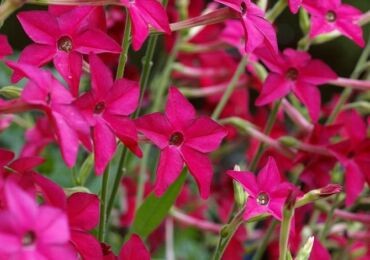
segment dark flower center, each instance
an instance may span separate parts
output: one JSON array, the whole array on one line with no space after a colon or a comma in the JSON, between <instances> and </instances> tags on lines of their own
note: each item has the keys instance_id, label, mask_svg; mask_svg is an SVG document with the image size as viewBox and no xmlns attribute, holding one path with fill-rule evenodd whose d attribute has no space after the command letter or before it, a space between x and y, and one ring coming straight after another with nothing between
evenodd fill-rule
<instances>
[{"instance_id":1,"label":"dark flower center","mask_svg":"<svg viewBox=\"0 0 370 260\"><path fill-rule=\"evenodd\" d=\"M25 233L22 239L22 245L25 246L30 246L34 244L36 240L36 236L35 232L31 231L29 231Z\"/></svg>"},{"instance_id":2,"label":"dark flower center","mask_svg":"<svg viewBox=\"0 0 370 260\"><path fill-rule=\"evenodd\" d=\"M286 78L290 80L294 81L298 78L298 74L299 74L298 70L294 68L290 68L286 73Z\"/></svg>"},{"instance_id":3,"label":"dark flower center","mask_svg":"<svg viewBox=\"0 0 370 260\"><path fill-rule=\"evenodd\" d=\"M259 205L263 205L264 206L268 204L270 200L269 195L265 192L261 192L258 196L256 200Z\"/></svg>"},{"instance_id":4,"label":"dark flower center","mask_svg":"<svg viewBox=\"0 0 370 260\"><path fill-rule=\"evenodd\" d=\"M335 12L333 11L329 11L327 12L325 17L328 22L335 22L337 18L337 16Z\"/></svg>"},{"instance_id":5,"label":"dark flower center","mask_svg":"<svg viewBox=\"0 0 370 260\"><path fill-rule=\"evenodd\" d=\"M45 100L47 104L50 104L51 100L51 93L49 92L46 97Z\"/></svg>"},{"instance_id":6,"label":"dark flower center","mask_svg":"<svg viewBox=\"0 0 370 260\"><path fill-rule=\"evenodd\" d=\"M105 104L104 102L100 102L97 104L96 105L94 109L94 113L97 114L101 114L105 109Z\"/></svg>"},{"instance_id":7,"label":"dark flower center","mask_svg":"<svg viewBox=\"0 0 370 260\"><path fill-rule=\"evenodd\" d=\"M240 10L243 15L246 14L247 10L247 6L245 2L242 2L240 6Z\"/></svg>"},{"instance_id":8,"label":"dark flower center","mask_svg":"<svg viewBox=\"0 0 370 260\"><path fill-rule=\"evenodd\" d=\"M173 133L170 137L169 142L171 145L179 146L183 143L184 139L184 138L183 134L179 132L177 132Z\"/></svg>"},{"instance_id":9,"label":"dark flower center","mask_svg":"<svg viewBox=\"0 0 370 260\"><path fill-rule=\"evenodd\" d=\"M58 40L57 45L59 50L63 51L68 53L69 52L72 50L73 46L71 38L67 36L63 36Z\"/></svg>"}]
</instances>

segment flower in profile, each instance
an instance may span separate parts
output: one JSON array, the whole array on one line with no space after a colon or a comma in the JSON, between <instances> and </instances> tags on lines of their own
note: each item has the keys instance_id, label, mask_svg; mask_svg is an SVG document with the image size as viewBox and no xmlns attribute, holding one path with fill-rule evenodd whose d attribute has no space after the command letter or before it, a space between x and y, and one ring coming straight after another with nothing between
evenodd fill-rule
<instances>
[{"instance_id":1,"label":"flower in profile","mask_svg":"<svg viewBox=\"0 0 370 260\"><path fill-rule=\"evenodd\" d=\"M171 32L167 15L164 7L160 4L158 0L119 0L128 10L132 23L132 28L133 46L134 50L139 50L149 34L149 24L158 31L163 32L170 34Z\"/></svg>"},{"instance_id":2,"label":"flower in profile","mask_svg":"<svg viewBox=\"0 0 370 260\"><path fill-rule=\"evenodd\" d=\"M287 49L281 54L270 53L261 49L255 52L259 57L270 70L269 75L265 81L260 95L256 101L256 105L261 106L265 105L285 96L291 92L293 92L297 97L307 108L311 119L315 122L320 118L321 98L320 92L317 88L317 85L325 84L329 81L337 78L337 76L333 70L327 65L321 61L316 59L312 59L308 53L291 49Z\"/></svg>"},{"instance_id":3,"label":"flower in profile","mask_svg":"<svg viewBox=\"0 0 370 260\"><path fill-rule=\"evenodd\" d=\"M123 245L118 258L120 260L133 260L137 259L146 260L150 260L150 256L149 252L145 246L145 245L139 236L135 234L133 234L129 240Z\"/></svg>"},{"instance_id":4,"label":"flower in profile","mask_svg":"<svg viewBox=\"0 0 370 260\"><path fill-rule=\"evenodd\" d=\"M5 56L9 55L13 53L12 47L10 46L8 41L7 36L3 35L0 35L0 59L4 57Z\"/></svg>"},{"instance_id":5,"label":"flower in profile","mask_svg":"<svg viewBox=\"0 0 370 260\"><path fill-rule=\"evenodd\" d=\"M101 174L105 170L106 166L113 156L117 146L116 140L116 136L132 151L138 156L141 156L141 151L137 143L138 139L135 123L129 119L129 115L135 111L138 105L139 93L139 84L133 81L122 79L113 82L113 77L109 69L97 56L93 54L89 56L92 81L92 90L79 97L74 103L80 110L92 129L92 136L95 158L95 169L97 174Z\"/></svg>"},{"instance_id":6,"label":"flower in profile","mask_svg":"<svg viewBox=\"0 0 370 260\"><path fill-rule=\"evenodd\" d=\"M161 153L159 163L157 170L157 177L154 190L156 195L162 195L170 184L174 182L179 175L185 163L196 181L202 198L207 198L209 194L212 177L212 167L211 162L207 156L207 153L216 150L219 146L223 138L227 135L227 131L221 126L206 116L196 117L196 113L194 108L191 104L175 87L170 87L169 94L165 110L165 114L157 113L149 114L137 119L136 123L138 130L142 133L157 146L161 149Z\"/></svg>"},{"instance_id":7,"label":"flower in profile","mask_svg":"<svg viewBox=\"0 0 370 260\"><path fill-rule=\"evenodd\" d=\"M264 45L269 49L276 52L278 51L276 33L271 23L264 18L264 12L256 5L250 0L214 0L229 7L238 13L240 17L244 30L245 36L245 51L250 54L255 49Z\"/></svg>"},{"instance_id":8,"label":"flower in profile","mask_svg":"<svg viewBox=\"0 0 370 260\"><path fill-rule=\"evenodd\" d=\"M100 29L88 26L85 22L89 17L95 11L95 7L77 7L63 13L58 16L50 11L32 11L20 12L17 16L23 28L28 35L35 43L28 46L24 49L20 55L19 62L29 64L36 66L42 66L52 60L56 69L68 84L74 97L78 95L80 78L82 73L82 69L83 55L93 53L118 53L122 50L116 42ZM16 82L24 76L21 72L17 71L13 75L12 80Z\"/></svg>"},{"instance_id":9,"label":"flower in profile","mask_svg":"<svg viewBox=\"0 0 370 260\"><path fill-rule=\"evenodd\" d=\"M36 259L76 259L77 255L73 249L68 243L70 235L67 217L64 212L60 209L45 205L40 206L36 203L35 199L12 182L7 181L4 188L6 208L0 211L0 255L8 259L23 259L27 260Z\"/></svg>"},{"instance_id":10,"label":"flower in profile","mask_svg":"<svg viewBox=\"0 0 370 260\"><path fill-rule=\"evenodd\" d=\"M313 38L319 35L332 32L334 31L338 31L345 36L352 40L357 44L363 48L365 44L363 37L363 32L361 26L357 23L361 15L361 11L354 7L350 5L341 3L341 0L328 0L324 1L316 0L304 0L303 7L308 11L311 16L311 24L310 37Z\"/></svg>"},{"instance_id":11,"label":"flower in profile","mask_svg":"<svg viewBox=\"0 0 370 260\"><path fill-rule=\"evenodd\" d=\"M266 164L263 168L262 168L257 177L251 172L241 171L227 171L228 175L241 184L249 195L245 208L244 216L244 220L247 220L256 216L267 213L279 220L282 220L282 210L287 197L291 191L297 189L291 183L282 181L275 160L270 156Z\"/></svg>"}]
</instances>

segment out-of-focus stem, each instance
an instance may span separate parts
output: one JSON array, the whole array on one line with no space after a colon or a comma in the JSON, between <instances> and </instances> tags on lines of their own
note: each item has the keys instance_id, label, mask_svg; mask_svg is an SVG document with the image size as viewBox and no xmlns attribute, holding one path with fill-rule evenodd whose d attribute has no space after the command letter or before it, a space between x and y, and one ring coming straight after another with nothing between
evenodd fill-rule
<instances>
[{"instance_id":1,"label":"out-of-focus stem","mask_svg":"<svg viewBox=\"0 0 370 260\"><path fill-rule=\"evenodd\" d=\"M128 14L127 8L126 10L126 19L124 32L122 42L122 46L121 44L122 50L119 58L119 62L116 75L116 79L118 79L123 78L124 74L125 67L128 57L128 51L130 47L130 42L131 26L131 22L130 17Z\"/></svg>"},{"instance_id":2,"label":"out-of-focus stem","mask_svg":"<svg viewBox=\"0 0 370 260\"><path fill-rule=\"evenodd\" d=\"M103 175L101 188L100 201L100 217L98 233L98 237L99 241L104 242L105 238L106 226L106 220L107 216L106 212L107 206L106 208L107 198L107 189L109 177L110 168L110 164L109 163Z\"/></svg>"},{"instance_id":3,"label":"out-of-focus stem","mask_svg":"<svg viewBox=\"0 0 370 260\"><path fill-rule=\"evenodd\" d=\"M0 28L1 28L7 18L18 9L23 6L24 2L25 1L19 0L5 0L0 6Z\"/></svg>"},{"instance_id":4,"label":"out-of-focus stem","mask_svg":"<svg viewBox=\"0 0 370 260\"><path fill-rule=\"evenodd\" d=\"M166 219L165 224L165 228L166 246L166 259L169 260L175 260L174 243L174 224L173 219L169 217L169 218Z\"/></svg>"},{"instance_id":5,"label":"out-of-focus stem","mask_svg":"<svg viewBox=\"0 0 370 260\"><path fill-rule=\"evenodd\" d=\"M285 9L287 6L287 0L280 0L267 12L266 16L269 21L274 22L280 15Z\"/></svg>"},{"instance_id":6,"label":"out-of-focus stem","mask_svg":"<svg viewBox=\"0 0 370 260\"><path fill-rule=\"evenodd\" d=\"M279 222L278 220L274 219L270 224L263 238L261 243L253 257L253 260L260 260L262 257L267 247L271 237L276 227Z\"/></svg>"},{"instance_id":7,"label":"out-of-focus stem","mask_svg":"<svg viewBox=\"0 0 370 260\"><path fill-rule=\"evenodd\" d=\"M301 113L284 98L282 101L282 105L285 112L287 113L294 123L296 123L300 128L306 132L310 132L312 131L314 127Z\"/></svg>"}]
</instances>

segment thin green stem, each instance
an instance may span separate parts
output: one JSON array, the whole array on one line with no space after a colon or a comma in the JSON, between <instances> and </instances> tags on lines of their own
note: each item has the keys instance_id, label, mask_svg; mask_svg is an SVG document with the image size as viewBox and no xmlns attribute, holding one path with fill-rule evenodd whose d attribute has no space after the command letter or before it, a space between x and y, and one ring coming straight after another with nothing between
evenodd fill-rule
<instances>
[{"instance_id":1,"label":"thin green stem","mask_svg":"<svg viewBox=\"0 0 370 260\"><path fill-rule=\"evenodd\" d=\"M145 146L143 150L143 156L141 160L140 167L140 169L138 179L137 189L136 198L136 209L138 209L142 202L144 196L145 180L145 175L147 170L147 166L149 159L149 155L151 146L149 144Z\"/></svg>"},{"instance_id":2,"label":"thin green stem","mask_svg":"<svg viewBox=\"0 0 370 260\"><path fill-rule=\"evenodd\" d=\"M119 62L116 74L116 79L118 79L123 78L126 64L128 59L128 53L130 46L131 25L130 15L129 17L127 10L127 8L126 11L126 19L124 32L122 42L121 48L122 46L122 51L119 58Z\"/></svg>"},{"instance_id":3,"label":"thin green stem","mask_svg":"<svg viewBox=\"0 0 370 260\"><path fill-rule=\"evenodd\" d=\"M279 0L271 9L267 14L266 16L269 21L274 22L283 12L287 6L287 0Z\"/></svg>"},{"instance_id":4,"label":"thin green stem","mask_svg":"<svg viewBox=\"0 0 370 260\"><path fill-rule=\"evenodd\" d=\"M221 259L226 248L234 234L240 225L243 221L243 215L245 208L242 208L235 216L231 221L230 223L224 226L220 233L220 238L214 255L213 260L219 260Z\"/></svg>"},{"instance_id":5,"label":"thin green stem","mask_svg":"<svg viewBox=\"0 0 370 260\"><path fill-rule=\"evenodd\" d=\"M263 256L267 247L271 237L276 227L279 222L275 218L270 224L267 230L259 247L258 247L256 252L254 256L253 255L253 260L260 260Z\"/></svg>"},{"instance_id":6,"label":"thin green stem","mask_svg":"<svg viewBox=\"0 0 370 260\"><path fill-rule=\"evenodd\" d=\"M270 134L276 120L279 109L282 101L281 100L277 100L279 101L275 102L274 106L268 118L268 119L264 132L265 135L269 135ZM249 170L253 172L255 171L258 165L259 161L263 154L263 152L265 148L265 143L260 143L258 147L257 151L253 159L250 164Z\"/></svg>"},{"instance_id":7,"label":"thin green stem","mask_svg":"<svg viewBox=\"0 0 370 260\"><path fill-rule=\"evenodd\" d=\"M109 180L110 165L109 163L103 175L101 187L100 202L100 219L98 233L98 237L99 241L104 242L105 238L106 226L106 222L107 216L106 212L107 192L107 188Z\"/></svg>"},{"instance_id":8,"label":"thin green stem","mask_svg":"<svg viewBox=\"0 0 370 260\"><path fill-rule=\"evenodd\" d=\"M346 88L342 93L334 109L331 114L327 120L327 124L330 124L334 122L337 116L351 95L353 90L350 88ZM365 65L370 54L370 37L368 38L367 44L361 55L351 76L352 79L355 79L359 78L363 67Z\"/></svg>"},{"instance_id":9,"label":"thin green stem","mask_svg":"<svg viewBox=\"0 0 370 260\"><path fill-rule=\"evenodd\" d=\"M241 76L245 70L245 67L248 61L248 56L244 56L241 60L235 72L220 101L216 107L212 115L213 120L217 120L221 114L225 106L236 87L239 80Z\"/></svg>"},{"instance_id":10,"label":"thin green stem","mask_svg":"<svg viewBox=\"0 0 370 260\"><path fill-rule=\"evenodd\" d=\"M283 218L280 231L279 248L280 249L279 260L286 260L289 251L288 250L288 245L289 237L292 221L292 220L294 213L294 206L292 209L288 210L284 209L283 212Z\"/></svg>"}]
</instances>

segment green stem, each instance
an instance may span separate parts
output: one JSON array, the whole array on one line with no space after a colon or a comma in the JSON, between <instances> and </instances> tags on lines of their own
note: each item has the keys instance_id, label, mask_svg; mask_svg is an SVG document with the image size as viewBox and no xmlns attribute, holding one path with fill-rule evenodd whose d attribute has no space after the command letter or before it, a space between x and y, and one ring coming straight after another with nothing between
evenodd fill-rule
<instances>
[{"instance_id":1,"label":"green stem","mask_svg":"<svg viewBox=\"0 0 370 260\"><path fill-rule=\"evenodd\" d=\"M104 242L105 238L106 220L107 215L106 212L107 192L108 181L109 181L110 164L109 163L103 175L101 188L100 201L100 219L98 233L98 237L99 241Z\"/></svg>"},{"instance_id":2,"label":"green stem","mask_svg":"<svg viewBox=\"0 0 370 260\"><path fill-rule=\"evenodd\" d=\"M350 88L346 88L342 93L334 109L331 114L327 120L327 124L330 124L334 122L337 116L351 95L352 93L352 89ZM367 43L367 44L361 55L351 76L352 79L356 79L359 78L363 67L366 63L368 58L370 54L370 36L367 42Z\"/></svg>"},{"instance_id":3,"label":"green stem","mask_svg":"<svg viewBox=\"0 0 370 260\"><path fill-rule=\"evenodd\" d=\"M264 132L265 135L269 135L270 134L276 120L279 109L282 101L281 100L277 100L279 101L275 102L274 106L268 118L268 119ZM263 154L263 152L265 148L265 143L260 143L258 147L257 151L252 161L251 161L249 169L253 172L255 171L258 165L259 161Z\"/></svg>"},{"instance_id":4,"label":"green stem","mask_svg":"<svg viewBox=\"0 0 370 260\"><path fill-rule=\"evenodd\" d=\"M124 74L125 66L127 62L128 57L128 53L130 46L131 25L131 21L126 8L126 19L124 32L122 42L121 48L122 46L122 51L119 58L119 62L116 74L116 79L118 79L123 78Z\"/></svg>"},{"instance_id":5,"label":"green stem","mask_svg":"<svg viewBox=\"0 0 370 260\"><path fill-rule=\"evenodd\" d=\"M235 72L220 101L214 111L212 115L213 120L217 120L221 114L225 106L236 87L239 80L239 79L245 70L245 67L248 61L248 56L244 56L240 62Z\"/></svg>"},{"instance_id":6,"label":"green stem","mask_svg":"<svg viewBox=\"0 0 370 260\"><path fill-rule=\"evenodd\" d=\"M293 215L294 215L294 206L293 208L288 210L284 209L283 212L283 218L280 231L279 248L280 249L279 260L285 260L287 259L288 251L288 244Z\"/></svg>"},{"instance_id":7,"label":"green stem","mask_svg":"<svg viewBox=\"0 0 370 260\"><path fill-rule=\"evenodd\" d=\"M260 260L265 252L265 251L267 247L274 230L279 222L275 218L270 224L264 236L262 241L255 254L253 257L253 260Z\"/></svg>"},{"instance_id":8,"label":"green stem","mask_svg":"<svg viewBox=\"0 0 370 260\"><path fill-rule=\"evenodd\" d=\"M144 196L145 180L145 175L147 170L147 166L149 159L149 155L151 146L149 144L145 146L143 150L143 156L141 160L140 167L140 169L138 179L137 189L136 198L136 209L138 209L142 202Z\"/></svg>"},{"instance_id":9,"label":"green stem","mask_svg":"<svg viewBox=\"0 0 370 260\"><path fill-rule=\"evenodd\" d=\"M242 208L235 216L231 221L231 222L223 227L220 233L220 238L214 255L213 260L219 260L221 259L226 248L237 229L243 221L243 215L245 208Z\"/></svg>"},{"instance_id":10,"label":"green stem","mask_svg":"<svg viewBox=\"0 0 370 260\"><path fill-rule=\"evenodd\" d=\"M271 9L266 15L267 19L271 22L274 22L280 15L285 9L287 6L287 0L279 0Z\"/></svg>"}]
</instances>

